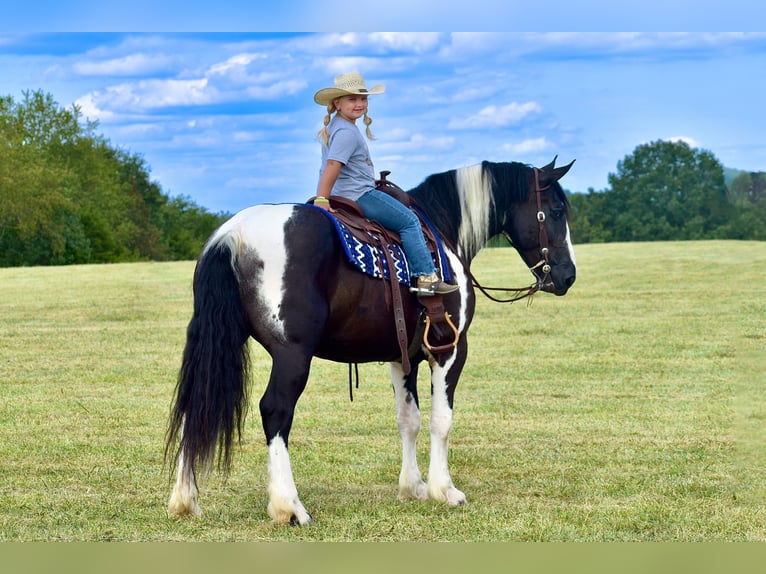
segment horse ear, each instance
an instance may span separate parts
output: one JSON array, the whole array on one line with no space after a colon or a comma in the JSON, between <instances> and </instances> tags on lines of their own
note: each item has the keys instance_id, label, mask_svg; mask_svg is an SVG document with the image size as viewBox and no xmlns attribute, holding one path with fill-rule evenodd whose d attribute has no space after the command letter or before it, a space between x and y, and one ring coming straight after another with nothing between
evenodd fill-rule
<instances>
[{"instance_id":1,"label":"horse ear","mask_svg":"<svg viewBox=\"0 0 766 574\"><path fill-rule=\"evenodd\" d=\"M554 162L540 169L540 185L543 187L550 185L563 177L570 169L576 160L574 160L565 166L554 168L555 159L554 157Z\"/></svg>"},{"instance_id":2,"label":"horse ear","mask_svg":"<svg viewBox=\"0 0 766 574\"><path fill-rule=\"evenodd\" d=\"M541 168L544 171L548 171L554 169L556 160L558 156L556 155L550 163Z\"/></svg>"}]
</instances>

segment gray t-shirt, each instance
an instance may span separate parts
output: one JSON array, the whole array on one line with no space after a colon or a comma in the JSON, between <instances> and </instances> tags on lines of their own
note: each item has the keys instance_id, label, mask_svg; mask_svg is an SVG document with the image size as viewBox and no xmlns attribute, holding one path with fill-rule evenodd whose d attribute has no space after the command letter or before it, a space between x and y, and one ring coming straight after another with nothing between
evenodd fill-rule
<instances>
[{"instance_id":1,"label":"gray t-shirt","mask_svg":"<svg viewBox=\"0 0 766 574\"><path fill-rule=\"evenodd\" d=\"M356 200L375 186L374 167L370 158L367 144L362 134L355 124L335 114L327 127L329 135L328 145L322 145L322 166L320 170L320 178L327 160L336 160L343 164L338 178L332 190L333 194L352 200Z\"/></svg>"}]
</instances>

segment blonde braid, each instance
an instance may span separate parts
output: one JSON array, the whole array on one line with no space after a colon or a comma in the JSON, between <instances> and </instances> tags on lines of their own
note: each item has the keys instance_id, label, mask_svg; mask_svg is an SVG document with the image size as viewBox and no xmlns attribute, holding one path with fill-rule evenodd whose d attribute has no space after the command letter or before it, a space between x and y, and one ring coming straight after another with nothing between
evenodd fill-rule
<instances>
[{"instance_id":1,"label":"blonde braid","mask_svg":"<svg viewBox=\"0 0 766 574\"><path fill-rule=\"evenodd\" d=\"M327 112L323 122L323 128L317 133L317 137L324 145L328 145L329 141L329 133L327 127L331 120L331 114L335 111L334 102L327 105Z\"/></svg>"},{"instance_id":2,"label":"blonde braid","mask_svg":"<svg viewBox=\"0 0 766 574\"><path fill-rule=\"evenodd\" d=\"M327 112L323 121L323 127L317 134L317 139L321 141L324 145L328 145L329 141L329 134L327 127L331 121L332 113L337 111L333 102L327 105ZM376 139L372 133L369 126L372 124L373 120L368 115L366 111L363 120L366 128L365 132L368 139L372 140Z\"/></svg>"},{"instance_id":3,"label":"blonde braid","mask_svg":"<svg viewBox=\"0 0 766 574\"><path fill-rule=\"evenodd\" d=\"M376 139L373 135L369 127L373 121L367 114L367 112L365 112L364 116L364 120L363 120L366 127L366 135L370 140L374 140Z\"/></svg>"}]
</instances>

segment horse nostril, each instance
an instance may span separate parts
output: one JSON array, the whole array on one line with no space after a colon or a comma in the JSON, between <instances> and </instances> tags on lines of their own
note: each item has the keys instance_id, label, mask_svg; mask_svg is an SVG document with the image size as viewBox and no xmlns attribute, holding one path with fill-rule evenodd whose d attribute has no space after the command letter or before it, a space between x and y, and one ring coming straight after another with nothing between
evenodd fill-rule
<instances>
[{"instance_id":1,"label":"horse nostril","mask_svg":"<svg viewBox=\"0 0 766 574\"><path fill-rule=\"evenodd\" d=\"M565 283L567 286L567 288L571 287L575 282L576 278L575 274L566 278Z\"/></svg>"}]
</instances>

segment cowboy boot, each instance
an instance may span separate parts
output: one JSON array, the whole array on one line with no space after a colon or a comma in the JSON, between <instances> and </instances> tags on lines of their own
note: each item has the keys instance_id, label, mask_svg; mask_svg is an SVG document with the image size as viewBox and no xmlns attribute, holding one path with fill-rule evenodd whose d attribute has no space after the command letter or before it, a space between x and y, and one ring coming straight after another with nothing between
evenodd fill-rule
<instances>
[{"instance_id":1,"label":"cowboy boot","mask_svg":"<svg viewBox=\"0 0 766 574\"><path fill-rule=\"evenodd\" d=\"M442 295L454 292L459 289L458 285L451 285L441 280L437 273L434 272L429 275L420 275L417 280L417 285L416 292L422 296L435 295Z\"/></svg>"}]
</instances>

